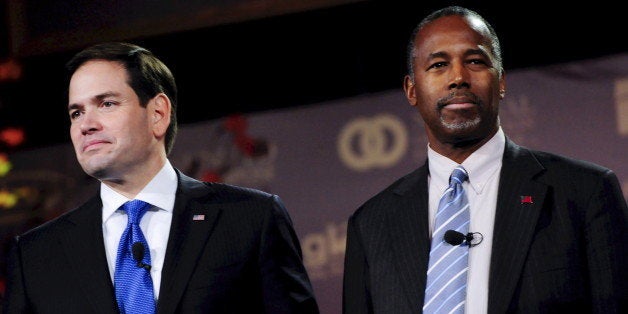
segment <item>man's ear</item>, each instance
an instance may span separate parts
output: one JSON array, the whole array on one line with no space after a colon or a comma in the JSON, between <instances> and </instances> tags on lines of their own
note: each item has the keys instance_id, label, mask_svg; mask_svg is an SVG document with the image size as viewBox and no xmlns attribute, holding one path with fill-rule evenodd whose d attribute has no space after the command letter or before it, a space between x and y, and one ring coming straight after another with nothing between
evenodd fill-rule
<instances>
[{"instance_id":1,"label":"man's ear","mask_svg":"<svg viewBox=\"0 0 628 314\"><path fill-rule=\"evenodd\" d=\"M502 73L502 74L499 80L499 87L500 99L504 99L506 92L506 86L505 73Z\"/></svg>"},{"instance_id":2,"label":"man's ear","mask_svg":"<svg viewBox=\"0 0 628 314\"><path fill-rule=\"evenodd\" d=\"M159 93L150 101L148 107L152 125L153 131L155 137L160 138L164 137L170 123L172 106L169 98L163 93Z\"/></svg>"},{"instance_id":3,"label":"man's ear","mask_svg":"<svg viewBox=\"0 0 628 314\"><path fill-rule=\"evenodd\" d=\"M414 86L415 84L412 79L409 75L406 75L404 79L404 83L403 85L406 97L409 102L411 106L416 106L417 102L416 96L416 92Z\"/></svg>"}]
</instances>

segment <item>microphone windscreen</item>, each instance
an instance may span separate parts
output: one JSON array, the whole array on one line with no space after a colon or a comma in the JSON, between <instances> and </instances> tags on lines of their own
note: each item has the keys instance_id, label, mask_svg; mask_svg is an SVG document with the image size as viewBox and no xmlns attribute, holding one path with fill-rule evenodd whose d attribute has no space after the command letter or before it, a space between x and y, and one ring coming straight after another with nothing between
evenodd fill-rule
<instances>
[{"instance_id":1,"label":"microphone windscreen","mask_svg":"<svg viewBox=\"0 0 628 314\"><path fill-rule=\"evenodd\" d=\"M142 243L140 242L135 242L132 246L132 252L134 260L139 262L142 261L143 257L144 257L144 251L145 249Z\"/></svg>"},{"instance_id":2,"label":"microphone windscreen","mask_svg":"<svg viewBox=\"0 0 628 314\"><path fill-rule=\"evenodd\" d=\"M454 230L447 230L444 235L444 241L452 245L459 245L464 242L465 238L465 235L461 233Z\"/></svg>"}]
</instances>

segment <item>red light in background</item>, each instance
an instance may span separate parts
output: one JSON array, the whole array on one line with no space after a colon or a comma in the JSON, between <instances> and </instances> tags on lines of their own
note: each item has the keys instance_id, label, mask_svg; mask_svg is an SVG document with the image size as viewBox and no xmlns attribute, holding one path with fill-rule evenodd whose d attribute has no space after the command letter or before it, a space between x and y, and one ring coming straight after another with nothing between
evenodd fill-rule
<instances>
[{"instance_id":1,"label":"red light in background","mask_svg":"<svg viewBox=\"0 0 628 314\"><path fill-rule=\"evenodd\" d=\"M2 130L0 130L0 142L4 142L7 146L14 147L19 145L23 143L25 138L24 130L19 128L17 128L10 127Z\"/></svg>"},{"instance_id":2,"label":"red light in background","mask_svg":"<svg viewBox=\"0 0 628 314\"><path fill-rule=\"evenodd\" d=\"M4 61L0 62L0 82L16 81L22 78L22 73L23 73L21 64L14 59L9 59Z\"/></svg>"}]
</instances>

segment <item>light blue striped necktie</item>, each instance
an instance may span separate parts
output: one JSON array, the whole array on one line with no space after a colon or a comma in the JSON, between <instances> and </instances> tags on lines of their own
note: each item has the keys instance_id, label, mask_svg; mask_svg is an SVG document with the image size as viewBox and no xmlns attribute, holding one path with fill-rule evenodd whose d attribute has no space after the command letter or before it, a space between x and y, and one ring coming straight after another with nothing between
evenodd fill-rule
<instances>
[{"instance_id":1,"label":"light blue striped necktie","mask_svg":"<svg viewBox=\"0 0 628 314\"><path fill-rule=\"evenodd\" d=\"M151 205L140 200L132 200L122 205L121 209L127 212L128 218L127 226L123 233L119 244L114 279L115 291L119 309L121 314L154 314L156 308L154 296L152 279L150 275L150 267L145 267L151 264L150 251L146 240L140 228L139 223L142 217ZM133 247L141 244L143 248L142 253L138 254L138 248L134 252ZM141 259L137 262L135 258Z\"/></svg>"},{"instance_id":2,"label":"light blue striped necktie","mask_svg":"<svg viewBox=\"0 0 628 314\"><path fill-rule=\"evenodd\" d=\"M444 233L449 230L454 230L466 235L469 229L470 218L468 201L463 188L462 183L467 180L468 174L462 166L457 166L450 177L450 184L441 198L436 216L432 238L423 311L427 313L464 313L465 305L469 247L466 242L454 246L444 241Z\"/></svg>"}]
</instances>

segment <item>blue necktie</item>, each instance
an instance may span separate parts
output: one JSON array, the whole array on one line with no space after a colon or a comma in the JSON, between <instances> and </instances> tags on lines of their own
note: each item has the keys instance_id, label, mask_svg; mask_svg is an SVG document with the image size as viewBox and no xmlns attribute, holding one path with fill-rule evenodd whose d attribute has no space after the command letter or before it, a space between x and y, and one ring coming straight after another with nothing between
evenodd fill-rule
<instances>
[{"instance_id":1,"label":"blue necktie","mask_svg":"<svg viewBox=\"0 0 628 314\"><path fill-rule=\"evenodd\" d=\"M127 226L121 237L118 249L114 279L116 297L121 314L126 314L155 313L155 303L152 280L150 274L150 265L151 263L150 252L147 242L140 228L139 223L142 217L150 207L150 204L139 200L132 200L122 205L121 209L127 212L128 218Z\"/></svg>"},{"instance_id":2,"label":"blue necktie","mask_svg":"<svg viewBox=\"0 0 628 314\"><path fill-rule=\"evenodd\" d=\"M464 313L465 304L469 246L465 243L454 246L444 241L444 233L449 230L455 230L465 235L468 233L470 218L468 201L463 188L462 183L467 180L468 174L462 166L457 166L450 177L450 183L440 200L435 222L430 253L424 304L423 309L424 313Z\"/></svg>"}]
</instances>

